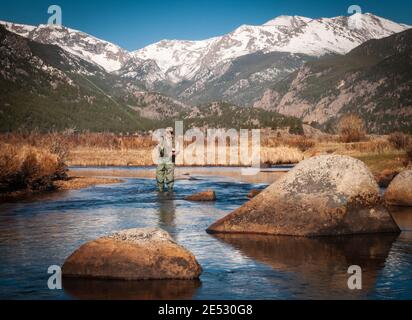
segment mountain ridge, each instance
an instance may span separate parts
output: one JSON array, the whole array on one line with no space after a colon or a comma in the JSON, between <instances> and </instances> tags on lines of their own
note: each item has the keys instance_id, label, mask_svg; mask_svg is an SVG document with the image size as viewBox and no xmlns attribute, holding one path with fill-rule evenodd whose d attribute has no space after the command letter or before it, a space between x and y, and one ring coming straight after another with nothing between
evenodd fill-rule
<instances>
[{"instance_id":1,"label":"mountain ridge","mask_svg":"<svg viewBox=\"0 0 412 320\"><path fill-rule=\"evenodd\" d=\"M193 78L193 68L181 67L196 64L199 71L203 60L212 67L229 59L234 59L244 55L259 52L283 52L304 54L314 56L319 56L332 53L344 54L364 42L373 38L381 38L404 30L412 27L402 24L398 24L389 20L370 14L364 14L353 17L343 16L331 18L310 19L312 18L283 16L295 21L286 26L284 22L279 22L279 17L269 21L265 24L257 26L243 25L228 34L221 36L199 41L193 41L163 40L133 52L132 55L141 59L153 59L166 75L172 69L174 75L169 79L175 82L174 78L185 80ZM347 28L350 19L359 19L360 28L351 30ZM168 50L171 45L173 50ZM187 47L193 47L190 51Z\"/></svg>"},{"instance_id":2,"label":"mountain ridge","mask_svg":"<svg viewBox=\"0 0 412 320\"><path fill-rule=\"evenodd\" d=\"M155 92L148 92L135 85L128 83L122 78L107 72L102 68L62 49L58 46L36 42L13 33L0 26L0 132L7 132L17 130L37 130L44 131L68 129L130 133L145 131L172 125L175 120L189 119L188 124L196 124L200 118L206 118L207 108L194 108ZM240 107L228 106L224 108L227 117L216 124L231 127L240 123L235 115L242 114L246 122L248 115L256 121L265 121L269 116L276 120L272 125L286 126L290 123L299 127L300 120L282 116L276 113L251 109L245 115ZM194 119L190 116L196 109L199 119Z\"/></svg>"},{"instance_id":3,"label":"mountain ridge","mask_svg":"<svg viewBox=\"0 0 412 320\"><path fill-rule=\"evenodd\" d=\"M101 95L144 118L157 121L164 121L179 115L197 105L202 105L217 101L222 101L242 107L258 106L263 93L275 83L285 84L294 72L299 72L303 78L302 68L322 57L330 56L332 60L359 48L357 44L395 34L400 30L411 29L408 25L396 23L370 14L314 19L296 16L279 16L259 26L244 25L225 35L200 41L164 40L133 52L129 52L115 45L82 32L65 27L41 25L37 27L5 22L0 22L9 32L39 44L56 46L69 55L70 59L61 63L76 64L74 57L89 64L81 68L65 70L49 61L50 65L67 77L68 84L74 82L93 91L92 97ZM294 112L292 115L302 118L306 121L327 122L328 112L333 114L335 110L333 103L331 108L311 117ZM286 108L273 110L291 116ZM355 31L349 25L354 22L360 23ZM47 50L43 49L56 57L55 49ZM310 94L316 99L316 89ZM22 76L15 73L13 77Z\"/></svg>"},{"instance_id":4,"label":"mountain ridge","mask_svg":"<svg viewBox=\"0 0 412 320\"><path fill-rule=\"evenodd\" d=\"M29 39L40 43L57 45L63 49L85 60L93 63L105 69L106 71L111 72L118 70L129 59L127 50L124 49L108 41L103 40L84 32L63 26L41 24L37 26L32 26L4 21L0 21L0 25L5 26L7 30Z\"/></svg>"},{"instance_id":5,"label":"mountain ridge","mask_svg":"<svg viewBox=\"0 0 412 320\"><path fill-rule=\"evenodd\" d=\"M47 44L55 44L70 52L93 62L111 72L117 71L128 62L133 59L139 63L149 60L154 61L165 75L167 79L173 83L193 78L203 62L212 67L228 60L235 59L241 56L259 52L284 52L318 56L332 53L345 54L358 45L373 38L382 38L391 34L400 32L411 27L405 24L397 23L369 13L316 19L298 16L279 16L261 25L242 25L231 32L227 34L197 41L181 40L169 40L165 39L142 48L130 52L114 44L78 30L65 27L44 25L33 26L0 21L8 30L35 41ZM358 20L360 28L346 28L352 19ZM88 44L99 47L94 52L86 49ZM77 41L76 48L62 42Z\"/></svg>"},{"instance_id":6,"label":"mountain ridge","mask_svg":"<svg viewBox=\"0 0 412 320\"><path fill-rule=\"evenodd\" d=\"M273 85L254 106L262 109L275 111L288 116L298 117L304 121L325 129L331 129L342 116L349 113L357 114L363 119L369 132L376 133L387 133L396 130L412 133L412 30L405 31L379 40L371 40L354 49L344 56L329 57L309 62L283 80Z\"/></svg>"}]
</instances>

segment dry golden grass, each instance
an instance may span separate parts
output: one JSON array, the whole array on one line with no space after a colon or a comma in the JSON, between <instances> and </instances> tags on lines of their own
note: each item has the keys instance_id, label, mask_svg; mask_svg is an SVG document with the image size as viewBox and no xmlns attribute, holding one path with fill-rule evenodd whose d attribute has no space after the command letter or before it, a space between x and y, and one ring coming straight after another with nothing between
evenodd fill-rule
<instances>
[{"instance_id":1,"label":"dry golden grass","mask_svg":"<svg viewBox=\"0 0 412 320\"><path fill-rule=\"evenodd\" d=\"M362 141L366 136L365 126L363 120L358 116L354 114L350 114L343 117L339 122L337 128L340 137L340 141L344 143L357 142Z\"/></svg>"},{"instance_id":2,"label":"dry golden grass","mask_svg":"<svg viewBox=\"0 0 412 320\"><path fill-rule=\"evenodd\" d=\"M360 154L354 157L364 162L368 166L372 173L376 176L380 174L385 170L396 171L403 171L405 168L405 164L404 162L405 158L404 154L392 154L366 154L364 155Z\"/></svg>"},{"instance_id":3,"label":"dry golden grass","mask_svg":"<svg viewBox=\"0 0 412 320\"><path fill-rule=\"evenodd\" d=\"M66 163L71 166L149 166L153 164L151 152L152 152L152 148L130 149L116 150L112 149L100 148L79 147L71 150L70 154Z\"/></svg>"},{"instance_id":4,"label":"dry golden grass","mask_svg":"<svg viewBox=\"0 0 412 320\"><path fill-rule=\"evenodd\" d=\"M284 135L282 136L267 136L263 137L262 142L262 147L270 147L274 148L275 147L286 146L298 149L303 152L309 150L314 147L317 143L315 139L304 136L290 135Z\"/></svg>"},{"instance_id":5,"label":"dry golden grass","mask_svg":"<svg viewBox=\"0 0 412 320\"><path fill-rule=\"evenodd\" d=\"M307 153L308 155L325 154L337 154L354 156L358 155L371 154L389 154L403 152L393 148L387 140L383 138L380 138L367 141L354 143L327 142L320 142L316 144L313 148L309 149Z\"/></svg>"},{"instance_id":6,"label":"dry golden grass","mask_svg":"<svg viewBox=\"0 0 412 320\"><path fill-rule=\"evenodd\" d=\"M22 189L39 190L52 189L54 180L64 177L65 173L65 168L63 167L58 155L52 153L47 150L29 146L22 145L18 146L2 143L0 143L0 192L5 192L14 191Z\"/></svg>"},{"instance_id":7,"label":"dry golden grass","mask_svg":"<svg viewBox=\"0 0 412 320\"><path fill-rule=\"evenodd\" d=\"M151 166L155 165L152 155L153 148L140 149L136 150L131 149L127 150L116 150L93 148L88 148L80 147L71 151L67 163L71 166ZM273 164L286 164L297 163L304 159L304 154L299 149L287 146L279 146L277 147L265 147L261 148L261 162ZM210 155L210 151L205 150L204 157L193 158L192 161L188 152L183 159L188 159L181 165L186 166L246 166L251 164L251 162L245 163L241 161L240 153L237 157L230 157L231 152L230 148L226 148L226 156L223 160L219 158L219 149L216 150L214 160ZM234 152L238 151L236 147Z\"/></svg>"},{"instance_id":8,"label":"dry golden grass","mask_svg":"<svg viewBox=\"0 0 412 320\"><path fill-rule=\"evenodd\" d=\"M264 163L273 165L284 164L294 164L298 163L304 159L304 154L298 149L293 147L287 146L281 146L277 147L265 147L261 148L261 161Z\"/></svg>"},{"instance_id":9,"label":"dry golden grass","mask_svg":"<svg viewBox=\"0 0 412 320\"><path fill-rule=\"evenodd\" d=\"M392 170L396 170L400 171L405 168L407 160L406 151L397 149L388 141L388 137L384 136L377 136L373 137L370 137L365 141L353 143L342 143L331 140L327 142L318 142L315 147L305 152L306 157L308 157L323 154L334 154L351 156L364 162L369 167L373 174L378 175L385 169Z\"/></svg>"},{"instance_id":10,"label":"dry golden grass","mask_svg":"<svg viewBox=\"0 0 412 320\"><path fill-rule=\"evenodd\" d=\"M58 156L61 167L64 162L71 166L153 166L152 152L156 144L150 135L138 136L119 136L109 133L75 133L71 132L43 134L34 132L30 133L17 133L0 135L0 142L20 148L32 147ZM309 137L293 135L282 133L269 133L261 136L261 162L271 164L282 164L297 163L306 158L323 154L336 154L353 156L366 162L374 172L385 169L400 169L408 163L407 154L411 154L411 144L404 141L412 141L410 136L398 134L387 136L371 136L363 138L361 142L343 143L340 136L324 134L320 136ZM189 160L191 155L185 155L186 161L181 165L210 166L248 166L251 162L242 162L241 154L236 148L232 150L237 156L234 161L230 159L231 150L228 146L225 150L227 156L222 159L217 154L214 161L210 162L210 151L205 147L205 153L201 160L194 163ZM19 162L13 160L12 151L5 151L2 161L9 164L3 165L3 170L16 171ZM35 161L33 156L28 158L27 163ZM185 147L185 152L189 152Z\"/></svg>"},{"instance_id":11,"label":"dry golden grass","mask_svg":"<svg viewBox=\"0 0 412 320\"><path fill-rule=\"evenodd\" d=\"M398 132L396 132L389 135L388 140L389 143L395 148L399 150L406 149L410 147L412 143L412 138L408 135Z\"/></svg>"}]
</instances>

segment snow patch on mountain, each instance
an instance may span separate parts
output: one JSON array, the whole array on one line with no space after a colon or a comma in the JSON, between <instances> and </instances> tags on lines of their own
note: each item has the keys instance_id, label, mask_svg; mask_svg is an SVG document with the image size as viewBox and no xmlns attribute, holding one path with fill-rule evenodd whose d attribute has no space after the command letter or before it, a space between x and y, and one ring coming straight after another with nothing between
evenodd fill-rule
<instances>
[{"instance_id":1,"label":"snow patch on mountain","mask_svg":"<svg viewBox=\"0 0 412 320\"><path fill-rule=\"evenodd\" d=\"M239 57L260 52L264 53L281 52L296 54L303 54L316 57L328 54L344 54L368 40L384 38L412 27L397 23L368 13L342 17L313 19L299 16L281 16L257 26L249 25L242 25L231 33L221 36L199 41L164 40L141 49L130 53L120 47L77 30L59 26L41 25L36 27L0 21L8 30L38 42L57 45L69 52L81 58L97 65L109 72L115 72L125 77L146 83L150 89L157 82L165 81L174 85L186 81L196 81L196 88L188 88L187 92L201 89L204 83L221 75L223 70L227 69L231 62Z\"/></svg>"},{"instance_id":2,"label":"snow patch on mountain","mask_svg":"<svg viewBox=\"0 0 412 320\"><path fill-rule=\"evenodd\" d=\"M185 80L191 80L203 68L212 69L221 63L242 56L260 51L265 53L276 52L284 52L304 54L312 56L320 56L333 53L344 54L368 40L383 38L410 28L410 26L393 22L368 13L366 14L357 14L351 17L345 16L333 18L326 18L314 19L296 16L281 16L269 21L261 26L243 25L227 35L200 41L189 41L165 40L136 51L132 55L143 60L148 59L154 60L166 76L168 80L175 83Z\"/></svg>"},{"instance_id":3,"label":"snow patch on mountain","mask_svg":"<svg viewBox=\"0 0 412 320\"><path fill-rule=\"evenodd\" d=\"M129 59L129 53L125 50L109 42L97 38L77 30L62 26L50 25L39 25L37 27L0 21L0 24L5 26L7 30L40 43L56 45L69 52L85 60L93 63L103 68L108 72L112 72L120 69L125 62Z\"/></svg>"}]
</instances>

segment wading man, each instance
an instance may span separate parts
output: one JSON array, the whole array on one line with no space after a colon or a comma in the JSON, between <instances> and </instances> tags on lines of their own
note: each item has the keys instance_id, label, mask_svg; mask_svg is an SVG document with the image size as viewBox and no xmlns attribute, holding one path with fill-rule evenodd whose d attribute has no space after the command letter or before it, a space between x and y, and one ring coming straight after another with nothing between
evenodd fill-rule
<instances>
[{"instance_id":1,"label":"wading man","mask_svg":"<svg viewBox=\"0 0 412 320\"><path fill-rule=\"evenodd\" d=\"M164 135L161 136L159 144L157 150L159 158L156 173L157 187L158 185L159 192L164 192L166 184L169 193L173 193L174 183L174 173L176 156L178 153L178 147L175 141L173 128L167 128Z\"/></svg>"}]
</instances>

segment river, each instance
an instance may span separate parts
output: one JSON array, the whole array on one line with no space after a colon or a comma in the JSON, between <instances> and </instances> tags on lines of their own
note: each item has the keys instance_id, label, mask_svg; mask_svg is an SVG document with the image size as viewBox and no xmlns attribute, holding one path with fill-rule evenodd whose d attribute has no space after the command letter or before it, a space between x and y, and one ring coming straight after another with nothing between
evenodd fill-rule
<instances>
[{"instance_id":1,"label":"river","mask_svg":"<svg viewBox=\"0 0 412 320\"><path fill-rule=\"evenodd\" d=\"M219 236L206 234L205 229L212 223L248 201L247 195L251 189L262 189L278 177L276 172L266 172L264 176L256 180L252 178L241 179L229 169L210 168L193 170L179 179L173 196L159 195L156 191L154 181L142 174L150 171L124 168L110 169L85 168L77 172L121 176L125 183L100 186L74 191L52 193L14 202L0 204L0 299L412 299L412 209L393 210L393 215L403 231L400 235L374 235L311 239L288 237L231 235ZM137 227L160 227L171 233L175 240L194 253L203 268L203 273L199 281L145 281L129 282L73 280L65 281L63 290L48 290L48 267L52 265L62 265L66 258L83 243L117 231ZM363 289L359 291L349 290L347 284L348 276L347 271L350 265L360 265L363 271ZM185 196L210 188L216 191L218 199L215 203L193 203L182 200Z\"/></svg>"}]
</instances>

